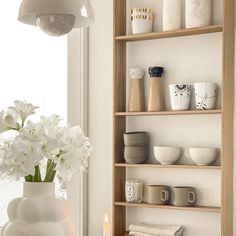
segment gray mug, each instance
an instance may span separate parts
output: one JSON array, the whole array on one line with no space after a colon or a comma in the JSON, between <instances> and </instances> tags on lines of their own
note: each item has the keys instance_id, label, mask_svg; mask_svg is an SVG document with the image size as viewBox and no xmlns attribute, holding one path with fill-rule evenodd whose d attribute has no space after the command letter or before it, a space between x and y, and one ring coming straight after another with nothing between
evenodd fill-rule
<instances>
[{"instance_id":1,"label":"gray mug","mask_svg":"<svg viewBox=\"0 0 236 236\"><path fill-rule=\"evenodd\" d=\"M196 189L192 187L182 186L177 186L173 188L173 205L178 206L196 206L197 198L197 194Z\"/></svg>"},{"instance_id":2,"label":"gray mug","mask_svg":"<svg viewBox=\"0 0 236 236\"><path fill-rule=\"evenodd\" d=\"M170 197L170 190L168 186L162 185L149 185L148 188L148 197L147 202L150 204L160 205L164 205L168 204Z\"/></svg>"}]
</instances>

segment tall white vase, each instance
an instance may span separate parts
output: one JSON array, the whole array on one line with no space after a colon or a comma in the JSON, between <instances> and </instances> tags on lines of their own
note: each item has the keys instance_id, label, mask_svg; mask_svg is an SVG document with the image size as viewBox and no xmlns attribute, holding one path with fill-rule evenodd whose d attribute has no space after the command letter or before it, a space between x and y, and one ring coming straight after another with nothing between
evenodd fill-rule
<instances>
[{"instance_id":1,"label":"tall white vase","mask_svg":"<svg viewBox=\"0 0 236 236\"><path fill-rule=\"evenodd\" d=\"M181 5L181 0L163 0L163 31L165 31L176 30L181 29L181 12L182 14Z\"/></svg>"},{"instance_id":2,"label":"tall white vase","mask_svg":"<svg viewBox=\"0 0 236 236\"><path fill-rule=\"evenodd\" d=\"M186 14L186 28L203 27L211 24L211 0L186 0L186 10L185 8Z\"/></svg>"},{"instance_id":3,"label":"tall white vase","mask_svg":"<svg viewBox=\"0 0 236 236\"><path fill-rule=\"evenodd\" d=\"M9 222L3 227L2 236L70 236L75 236L73 227L68 219L69 212L69 208L67 202L63 199L55 196L55 188L54 183L24 183L23 197L14 199L9 203L8 208L8 212Z\"/></svg>"}]
</instances>

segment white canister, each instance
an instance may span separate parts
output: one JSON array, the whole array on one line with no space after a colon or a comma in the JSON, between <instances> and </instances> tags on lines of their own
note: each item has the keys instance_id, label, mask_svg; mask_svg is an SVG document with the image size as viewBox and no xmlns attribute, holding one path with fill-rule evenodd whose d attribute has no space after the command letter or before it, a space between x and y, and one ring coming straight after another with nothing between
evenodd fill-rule
<instances>
[{"instance_id":1,"label":"white canister","mask_svg":"<svg viewBox=\"0 0 236 236\"><path fill-rule=\"evenodd\" d=\"M186 14L186 28L203 27L211 24L211 0L186 0L186 10L185 8Z\"/></svg>"},{"instance_id":2,"label":"white canister","mask_svg":"<svg viewBox=\"0 0 236 236\"><path fill-rule=\"evenodd\" d=\"M128 180L127 179L125 188L126 200L128 202L133 202L140 203L142 202L143 194L143 182L139 180Z\"/></svg>"},{"instance_id":3,"label":"white canister","mask_svg":"<svg viewBox=\"0 0 236 236\"><path fill-rule=\"evenodd\" d=\"M198 83L194 83L195 100L196 108L202 110L204 110L215 109L217 93L217 87L218 87L216 83L206 82L202 82Z\"/></svg>"},{"instance_id":4,"label":"white canister","mask_svg":"<svg viewBox=\"0 0 236 236\"><path fill-rule=\"evenodd\" d=\"M171 105L171 109L174 110L188 110L190 105L191 87L191 85L179 84L172 84L170 85L169 86L170 99Z\"/></svg>"},{"instance_id":5,"label":"white canister","mask_svg":"<svg viewBox=\"0 0 236 236\"><path fill-rule=\"evenodd\" d=\"M143 8L139 9L140 8L135 8L131 10L132 16L131 14L132 32L134 34L144 33L148 33L152 32L153 24L153 13L151 9L147 8Z\"/></svg>"},{"instance_id":6,"label":"white canister","mask_svg":"<svg viewBox=\"0 0 236 236\"><path fill-rule=\"evenodd\" d=\"M163 0L163 31L168 31L181 29L181 0Z\"/></svg>"}]
</instances>

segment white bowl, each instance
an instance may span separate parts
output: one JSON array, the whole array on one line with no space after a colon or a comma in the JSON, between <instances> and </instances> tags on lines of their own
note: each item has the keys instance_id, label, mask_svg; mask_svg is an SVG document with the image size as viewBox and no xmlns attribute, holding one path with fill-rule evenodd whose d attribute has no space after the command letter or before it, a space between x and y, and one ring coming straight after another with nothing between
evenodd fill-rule
<instances>
[{"instance_id":1,"label":"white bowl","mask_svg":"<svg viewBox=\"0 0 236 236\"><path fill-rule=\"evenodd\" d=\"M157 161L164 165L170 165L176 162L180 157L181 152L181 148L179 147L161 147L155 146L154 149L154 155Z\"/></svg>"},{"instance_id":2,"label":"white bowl","mask_svg":"<svg viewBox=\"0 0 236 236\"><path fill-rule=\"evenodd\" d=\"M216 160L217 156L217 149L215 148L189 148L189 151L190 157L197 165L204 166L212 164Z\"/></svg>"}]
</instances>

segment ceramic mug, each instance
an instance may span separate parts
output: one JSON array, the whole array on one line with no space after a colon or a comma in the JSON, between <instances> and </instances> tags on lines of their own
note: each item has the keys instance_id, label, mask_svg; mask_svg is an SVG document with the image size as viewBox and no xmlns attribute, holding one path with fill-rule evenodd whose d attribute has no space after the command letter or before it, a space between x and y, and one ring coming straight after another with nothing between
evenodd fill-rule
<instances>
[{"instance_id":1,"label":"ceramic mug","mask_svg":"<svg viewBox=\"0 0 236 236\"><path fill-rule=\"evenodd\" d=\"M131 14L132 32L134 34L144 33L148 33L152 32L153 22L153 14L152 9L146 8L135 8L131 10Z\"/></svg>"},{"instance_id":2,"label":"ceramic mug","mask_svg":"<svg viewBox=\"0 0 236 236\"><path fill-rule=\"evenodd\" d=\"M217 93L217 87L218 87L216 83L208 82L201 82L197 83L194 83L195 100L196 108L202 110L204 110L215 109Z\"/></svg>"},{"instance_id":3,"label":"ceramic mug","mask_svg":"<svg viewBox=\"0 0 236 236\"><path fill-rule=\"evenodd\" d=\"M174 110L188 110L190 105L191 89L191 85L181 84L172 84L170 85L169 86L170 99L171 105L171 109Z\"/></svg>"},{"instance_id":4,"label":"ceramic mug","mask_svg":"<svg viewBox=\"0 0 236 236\"><path fill-rule=\"evenodd\" d=\"M139 180L127 180L126 182L125 191L126 201L129 202L133 202L140 203L142 202L143 194L143 182Z\"/></svg>"},{"instance_id":5,"label":"ceramic mug","mask_svg":"<svg viewBox=\"0 0 236 236\"><path fill-rule=\"evenodd\" d=\"M168 204L170 197L170 191L168 186L162 185L149 185L148 188L148 197L147 201L149 204L162 205Z\"/></svg>"},{"instance_id":6,"label":"ceramic mug","mask_svg":"<svg viewBox=\"0 0 236 236\"><path fill-rule=\"evenodd\" d=\"M196 189L192 187L181 186L177 186L173 188L173 205L178 206L195 206L197 201L197 194Z\"/></svg>"}]
</instances>

